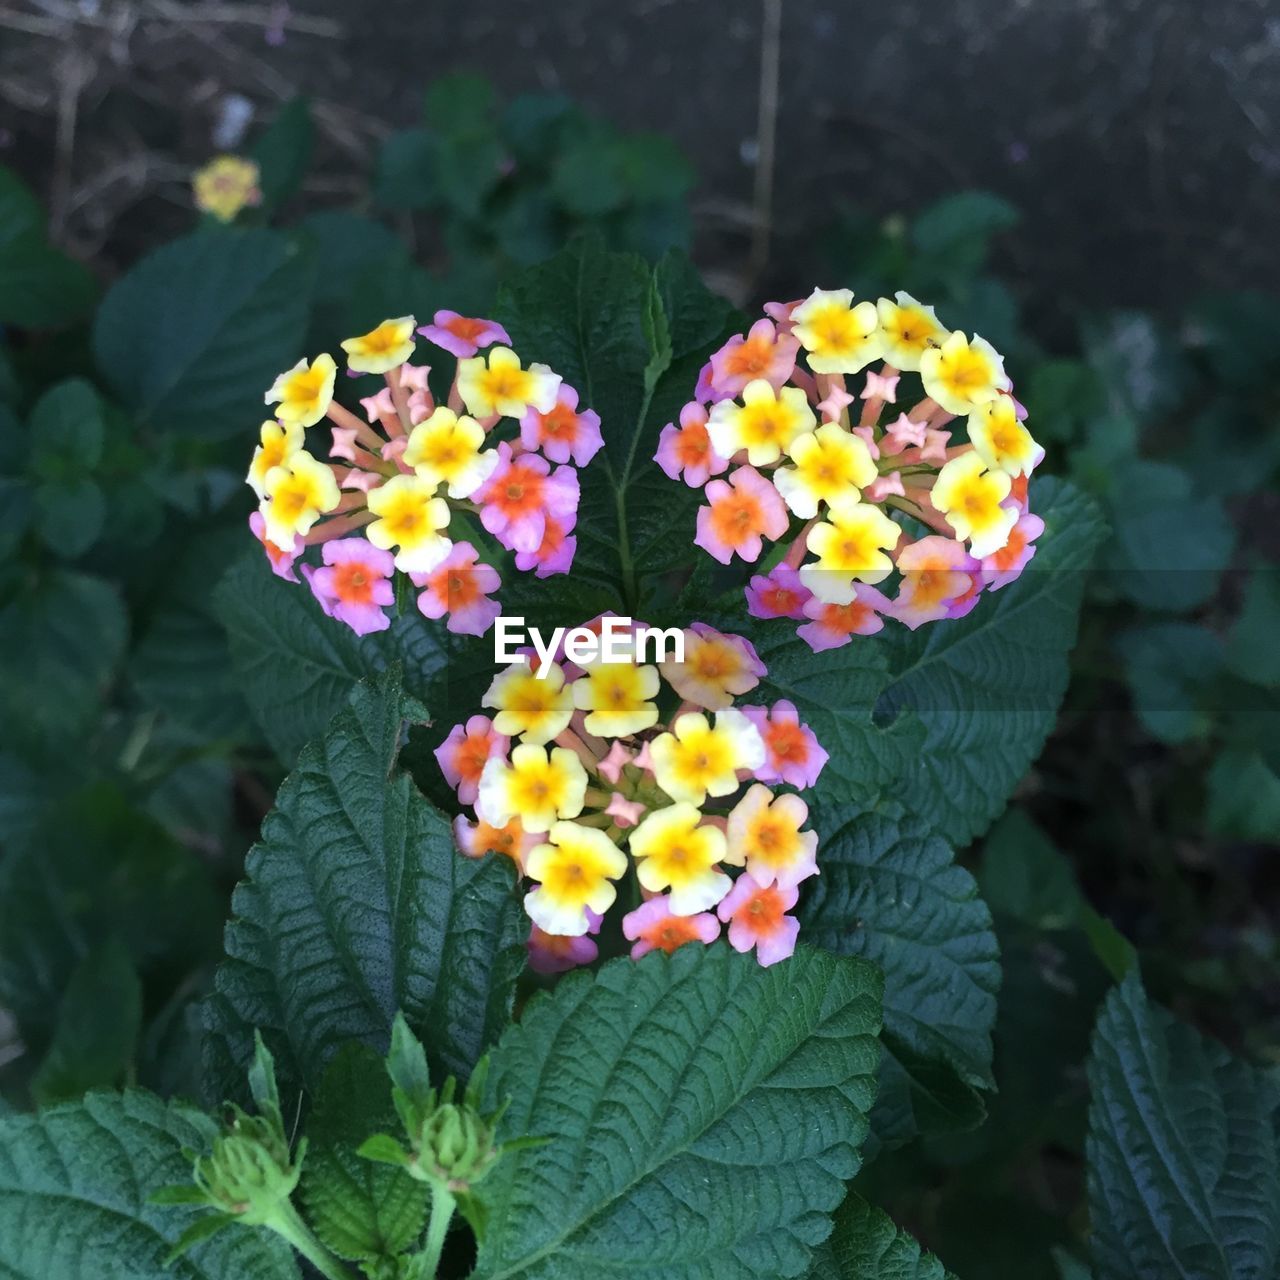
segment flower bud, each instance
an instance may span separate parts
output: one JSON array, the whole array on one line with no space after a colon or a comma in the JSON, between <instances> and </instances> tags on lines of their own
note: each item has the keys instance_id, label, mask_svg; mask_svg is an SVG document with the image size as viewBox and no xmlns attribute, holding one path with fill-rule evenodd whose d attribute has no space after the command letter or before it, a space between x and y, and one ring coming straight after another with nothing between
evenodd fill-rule
<instances>
[{"instance_id":1,"label":"flower bud","mask_svg":"<svg viewBox=\"0 0 1280 1280\"><path fill-rule=\"evenodd\" d=\"M197 1159L194 1173L196 1185L204 1192L210 1204L250 1225L270 1224L288 1201L299 1181L305 1144L300 1144L296 1160L291 1158L288 1143L280 1127L265 1118L250 1116L237 1109L227 1131L215 1140L211 1154Z\"/></svg>"},{"instance_id":2,"label":"flower bud","mask_svg":"<svg viewBox=\"0 0 1280 1280\"><path fill-rule=\"evenodd\" d=\"M487 1119L465 1102L460 1104L446 1103L439 1106L424 1122L418 1145L418 1162L428 1179L443 1182L452 1193L465 1193L485 1176L502 1152L496 1142L492 1118Z\"/></svg>"}]
</instances>

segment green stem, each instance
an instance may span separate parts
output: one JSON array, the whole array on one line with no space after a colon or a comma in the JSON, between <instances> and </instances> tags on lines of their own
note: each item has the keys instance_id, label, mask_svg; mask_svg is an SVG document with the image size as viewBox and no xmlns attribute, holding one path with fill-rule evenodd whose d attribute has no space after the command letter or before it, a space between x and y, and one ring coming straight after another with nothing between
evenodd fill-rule
<instances>
[{"instance_id":1,"label":"green stem","mask_svg":"<svg viewBox=\"0 0 1280 1280\"><path fill-rule=\"evenodd\" d=\"M436 1277L443 1248L456 1205L454 1197L442 1182L433 1181L430 1219L424 1248L419 1256L424 1260L423 1277Z\"/></svg>"},{"instance_id":2,"label":"green stem","mask_svg":"<svg viewBox=\"0 0 1280 1280\"><path fill-rule=\"evenodd\" d=\"M301 1254L328 1280L355 1280L354 1274L325 1248L314 1235L290 1202L286 1202L276 1220L267 1224Z\"/></svg>"}]
</instances>

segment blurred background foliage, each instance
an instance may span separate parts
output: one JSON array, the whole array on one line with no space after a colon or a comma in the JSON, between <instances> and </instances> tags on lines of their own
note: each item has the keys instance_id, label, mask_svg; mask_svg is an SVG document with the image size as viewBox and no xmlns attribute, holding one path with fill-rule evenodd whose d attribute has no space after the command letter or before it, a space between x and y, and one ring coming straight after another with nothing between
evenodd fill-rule
<instances>
[{"instance_id":1,"label":"blurred background foliage","mask_svg":"<svg viewBox=\"0 0 1280 1280\"><path fill-rule=\"evenodd\" d=\"M417 122L382 141L367 186L319 202L300 197L316 132L307 101L290 101L242 147L262 166L263 202L226 227L190 212L178 238L148 245L125 270L77 260L49 241L44 209L14 172L0 169L0 707L7 730L0 751L0 1080L8 1107L71 1096L94 1084L137 1080L163 1092L193 1093L194 1008L218 955L230 890L286 765L269 746L279 739L244 700L213 592L245 547L250 496L241 483L265 385L303 350L323 349L391 314L484 310L510 268L540 260L580 233L650 258L690 243L692 167L667 138L617 129L556 94L504 99L482 78L436 79ZM871 295L903 289L935 305L947 325L978 331L1000 347L1049 457L1044 470L1070 476L1104 504L1112 531L1089 586L1073 677L1057 730L1005 816L966 856L997 919L1005 972L996 1037L999 1093L979 1131L884 1153L863 1176L871 1194L968 1278L1069 1276L1083 1221L1084 1060L1097 1003L1138 951L1152 994L1246 1055L1280 1065L1277 915L1280 910L1280 534L1280 299L1256 292L1209 293L1179 311L1073 312L1010 283L1002 246L1020 225L1019 209L991 193L966 190L886 217L855 209L810 211L828 282ZM810 287L773 259L736 300L759 302L764 278L789 297Z\"/></svg>"}]
</instances>

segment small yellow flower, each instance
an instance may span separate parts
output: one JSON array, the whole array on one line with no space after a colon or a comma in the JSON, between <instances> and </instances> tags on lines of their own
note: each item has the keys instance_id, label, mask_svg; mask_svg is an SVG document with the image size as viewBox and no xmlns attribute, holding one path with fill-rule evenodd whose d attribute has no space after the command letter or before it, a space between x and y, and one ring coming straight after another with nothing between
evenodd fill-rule
<instances>
[{"instance_id":1,"label":"small yellow flower","mask_svg":"<svg viewBox=\"0 0 1280 1280\"><path fill-rule=\"evenodd\" d=\"M243 208L258 204L261 198L259 166L251 160L233 155L223 155L217 157L194 174L193 191L196 207L223 222L231 222Z\"/></svg>"},{"instance_id":2,"label":"small yellow flower","mask_svg":"<svg viewBox=\"0 0 1280 1280\"><path fill-rule=\"evenodd\" d=\"M649 700L657 697L660 682L657 669L652 666L636 666L626 663L606 663L598 661L583 665L583 675L572 684L573 703L576 708L588 712L583 723L587 731L601 737L621 737L641 732L657 723L658 713L656 704Z\"/></svg>"},{"instance_id":3,"label":"small yellow flower","mask_svg":"<svg viewBox=\"0 0 1280 1280\"><path fill-rule=\"evenodd\" d=\"M1001 395L975 410L968 418L968 431L970 440L978 454L990 469L1003 471L1012 476L1029 475L1043 456L1043 451L1026 428L1018 419L1013 398L1007 395Z\"/></svg>"},{"instance_id":4,"label":"small yellow flower","mask_svg":"<svg viewBox=\"0 0 1280 1280\"><path fill-rule=\"evenodd\" d=\"M1018 511L1012 506L1001 505L1011 491L1011 477L1003 471L988 471L980 453L972 451L960 455L945 464L939 473L931 493L932 504L943 513L959 539L970 542L971 554L980 559L999 551L1006 545L1011 530L1018 519Z\"/></svg>"},{"instance_id":5,"label":"small yellow flower","mask_svg":"<svg viewBox=\"0 0 1280 1280\"><path fill-rule=\"evenodd\" d=\"M412 315L385 320L368 333L342 341L340 345L348 353L348 368L355 372L384 373L408 360L413 353L415 345L413 334L416 322Z\"/></svg>"},{"instance_id":6,"label":"small yellow flower","mask_svg":"<svg viewBox=\"0 0 1280 1280\"><path fill-rule=\"evenodd\" d=\"M865 441L845 430L837 423L828 423L794 441L790 451L796 467L776 469L771 478L792 512L802 519L811 519L816 515L820 501L829 504L860 496L860 491L876 479L878 471Z\"/></svg>"},{"instance_id":7,"label":"small yellow flower","mask_svg":"<svg viewBox=\"0 0 1280 1280\"><path fill-rule=\"evenodd\" d=\"M921 355L919 369L926 394L947 412L958 415L967 414L1012 387L1004 371L1003 359L990 343L976 335L970 340L958 330L947 337L940 347L927 349Z\"/></svg>"},{"instance_id":8,"label":"small yellow flower","mask_svg":"<svg viewBox=\"0 0 1280 1280\"><path fill-rule=\"evenodd\" d=\"M628 847L636 861L637 877L642 887L653 893L670 890L669 907L673 915L688 916L703 911L720 901L731 886L730 878L717 866L726 856L726 836L718 827L701 824L702 814L693 804L680 802L654 812L643 819L631 834Z\"/></svg>"},{"instance_id":9,"label":"small yellow flower","mask_svg":"<svg viewBox=\"0 0 1280 1280\"><path fill-rule=\"evenodd\" d=\"M545 365L534 363L527 370L522 368L519 357L507 347L493 347L485 355L459 360L457 370L458 390L469 412L480 419L497 415L520 419L530 406L542 413L550 413L556 404L561 378Z\"/></svg>"},{"instance_id":10,"label":"small yellow flower","mask_svg":"<svg viewBox=\"0 0 1280 1280\"><path fill-rule=\"evenodd\" d=\"M613 882L626 873L627 858L602 831L563 820L551 824L546 841L531 850L526 863L527 875L540 883L525 898L526 913L542 930L557 936L582 936L589 928L588 909L601 916L615 903L616 891Z\"/></svg>"},{"instance_id":11,"label":"small yellow flower","mask_svg":"<svg viewBox=\"0 0 1280 1280\"><path fill-rule=\"evenodd\" d=\"M452 547L450 540L441 533L449 525L450 513L446 500L434 496L436 486L413 475L396 475L368 493L368 509L379 518L366 529L366 536L371 543L385 551L396 545L395 566L406 573L427 573L447 557Z\"/></svg>"},{"instance_id":12,"label":"small yellow flower","mask_svg":"<svg viewBox=\"0 0 1280 1280\"><path fill-rule=\"evenodd\" d=\"M807 352L810 368L817 373L855 373L882 355L883 346L876 304L866 301L853 305L853 292L847 289L830 291L815 289L808 299L793 311L794 333Z\"/></svg>"},{"instance_id":13,"label":"small yellow flower","mask_svg":"<svg viewBox=\"0 0 1280 1280\"><path fill-rule=\"evenodd\" d=\"M547 832L558 819L573 819L582 812L587 784L587 774L579 757L570 749L521 743L512 749L510 762L497 755L490 759L482 772L477 792L476 811L479 817L494 826L503 826L518 816L525 831L538 834Z\"/></svg>"},{"instance_id":14,"label":"small yellow flower","mask_svg":"<svg viewBox=\"0 0 1280 1280\"><path fill-rule=\"evenodd\" d=\"M279 403L275 414L281 421L305 427L313 425L324 417L332 400L337 365L329 354L320 354L310 365L304 357L291 369L279 375L263 399L268 404Z\"/></svg>"},{"instance_id":15,"label":"small yellow flower","mask_svg":"<svg viewBox=\"0 0 1280 1280\"><path fill-rule=\"evenodd\" d=\"M272 468L285 464L292 455L304 447L304 429L296 424L283 424L274 420L268 420L261 425L259 445L254 452L246 481L261 500L266 497L266 477Z\"/></svg>"},{"instance_id":16,"label":"small yellow flower","mask_svg":"<svg viewBox=\"0 0 1280 1280\"><path fill-rule=\"evenodd\" d=\"M752 786L730 814L727 825L727 860L735 865L745 865L752 878L763 887L773 883L790 889L816 871L817 832L800 830L808 817L808 807L800 797L788 794L775 797L767 787L758 783Z\"/></svg>"},{"instance_id":17,"label":"small yellow flower","mask_svg":"<svg viewBox=\"0 0 1280 1280\"><path fill-rule=\"evenodd\" d=\"M412 429L403 456L405 464L414 468L416 475L433 484L446 483L451 498L468 499L489 477L500 460L497 451L481 451L485 436L484 430L472 417L459 415L443 405Z\"/></svg>"},{"instance_id":18,"label":"small yellow flower","mask_svg":"<svg viewBox=\"0 0 1280 1280\"><path fill-rule=\"evenodd\" d=\"M919 370L922 353L946 338L947 332L937 319L933 307L922 304L906 292L900 291L895 294L896 302L883 297L876 303L884 345L883 357L892 367L909 371Z\"/></svg>"},{"instance_id":19,"label":"small yellow flower","mask_svg":"<svg viewBox=\"0 0 1280 1280\"><path fill-rule=\"evenodd\" d=\"M765 466L777 461L796 439L813 430L816 419L803 390L787 386L777 392L767 380L757 379L748 383L742 393L743 405L727 399L712 406L707 429L715 453L728 460L744 448L751 466Z\"/></svg>"},{"instance_id":20,"label":"small yellow flower","mask_svg":"<svg viewBox=\"0 0 1280 1280\"><path fill-rule=\"evenodd\" d=\"M482 706L496 710L494 727L498 733L510 737L523 736L526 742L541 744L550 741L568 726L574 710L574 695L572 687L566 685L563 671L557 664L549 664L544 672L537 673L530 663L517 662L496 676L482 699Z\"/></svg>"},{"instance_id":21,"label":"small yellow flower","mask_svg":"<svg viewBox=\"0 0 1280 1280\"><path fill-rule=\"evenodd\" d=\"M821 602L840 605L851 603L855 597L854 581L872 584L882 581L893 570L893 562L884 552L895 547L901 535L901 528L877 507L856 501L845 501L832 504L826 521L815 526L808 535L807 548L818 557L817 562L801 566L800 578Z\"/></svg>"},{"instance_id":22,"label":"small yellow flower","mask_svg":"<svg viewBox=\"0 0 1280 1280\"><path fill-rule=\"evenodd\" d=\"M337 508L341 495L331 469L304 450L298 449L264 475L264 501L261 508L267 538L278 547L292 547L295 536L305 536L320 516Z\"/></svg>"},{"instance_id":23,"label":"small yellow flower","mask_svg":"<svg viewBox=\"0 0 1280 1280\"><path fill-rule=\"evenodd\" d=\"M738 787L737 770L755 770L763 764L765 757L764 741L754 724L737 708L726 708L716 713L714 727L703 714L685 713L676 719L671 730L660 735L649 745L656 783L674 800L700 806L708 795L721 796L732 794Z\"/></svg>"}]
</instances>

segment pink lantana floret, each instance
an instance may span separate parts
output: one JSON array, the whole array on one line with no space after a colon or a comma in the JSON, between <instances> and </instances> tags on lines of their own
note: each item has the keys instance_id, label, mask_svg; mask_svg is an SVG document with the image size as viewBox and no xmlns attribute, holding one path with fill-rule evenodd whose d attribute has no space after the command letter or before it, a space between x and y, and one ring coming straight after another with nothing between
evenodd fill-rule
<instances>
[{"instance_id":1,"label":"pink lantana floret","mask_svg":"<svg viewBox=\"0 0 1280 1280\"><path fill-rule=\"evenodd\" d=\"M728 468L729 462L716 453L712 446L707 429L708 413L705 405L692 401L681 408L678 426L669 423L661 432L655 460L670 479L681 479L692 488L701 488L712 475L719 475Z\"/></svg>"},{"instance_id":2,"label":"pink lantana floret","mask_svg":"<svg viewBox=\"0 0 1280 1280\"><path fill-rule=\"evenodd\" d=\"M579 467L587 465L603 445L599 415L590 409L578 411L579 395L573 387L561 383L557 396L557 404L545 415L531 405L521 420L520 438L525 450L539 449L551 461L562 464L572 461Z\"/></svg>"},{"instance_id":3,"label":"pink lantana floret","mask_svg":"<svg viewBox=\"0 0 1280 1280\"><path fill-rule=\"evenodd\" d=\"M294 570L295 563L304 550L305 545L301 537L295 535L292 546L288 548L281 548L267 538L264 518L259 511L254 511L249 518L249 525L253 534L262 545L273 573L287 581L297 583L299 580Z\"/></svg>"},{"instance_id":4,"label":"pink lantana floret","mask_svg":"<svg viewBox=\"0 0 1280 1280\"><path fill-rule=\"evenodd\" d=\"M755 771L757 779L766 783L782 781L798 789L813 787L830 756L822 746L811 728L801 723L795 705L788 700L779 700L770 707L756 706L743 707L743 711L760 732L766 748L766 764Z\"/></svg>"},{"instance_id":5,"label":"pink lantana floret","mask_svg":"<svg viewBox=\"0 0 1280 1280\"><path fill-rule=\"evenodd\" d=\"M803 606L804 616L811 620L798 628L797 633L815 653L849 644L853 635L871 635L881 630L884 625L882 614L892 611L892 602L875 588L859 583L855 589L855 599L847 605L825 604L814 597Z\"/></svg>"},{"instance_id":6,"label":"pink lantana floret","mask_svg":"<svg viewBox=\"0 0 1280 1280\"><path fill-rule=\"evenodd\" d=\"M443 743L433 751L447 784L456 789L459 801L465 805L473 805L477 797L480 778L485 765L490 759L506 757L510 743L507 737L497 732L489 718L481 714L472 715L464 724L454 726Z\"/></svg>"},{"instance_id":7,"label":"pink lantana floret","mask_svg":"<svg viewBox=\"0 0 1280 1280\"><path fill-rule=\"evenodd\" d=\"M384 609L394 603L394 588L390 579L394 569L394 557L390 552L375 547L361 536L325 542L322 551L323 565L307 575L313 593L330 616L350 627L358 636L385 630L390 626L390 618Z\"/></svg>"},{"instance_id":8,"label":"pink lantana floret","mask_svg":"<svg viewBox=\"0 0 1280 1280\"><path fill-rule=\"evenodd\" d=\"M693 941L707 946L719 936L721 926L715 915L708 912L687 916L676 916L671 912L669 896L663 895L651 898L622 918L623 937L632 942L631 958L638 959L654 950L672 951Z\"/></svg>"},{"instance_id":9,"label":"pink lantana floret","mask_svg":"<svg viewBox=\"0 0 1280 1280\"><path fill-rule=\"evenodd\" d=\"M745 591L749 615L759 618L787 617L799 620L805 617L803 606L813 595L801 579L798 570L785 564L779 564L766 575L756 575L750 581Z\"/></svg>"},{"instance_id":10,"label":"pink lantana floret","mask_svg":"<svg viewBox=\"0 0 1280 1280\"><path fill-rule=\"evenodd\" d=\"M435 313L432 324L419 327L417 333L460 359L474 357L478 351L498 342L509 347L512 341L504 327L490 320L463 316L454 311L441 309Z\"/></svg>"},{"instance_id":11,"label":"pink lantana floret","mask_svg":"<svg viewBox=\"0 0 1280 1280\"><path fill-rule=\"evenodd\" d=\"M424 588L417 600L418 607L425 617L435 620L447 616L446 628L455 634L484 635L502 610L499 602L488 597L500 587L500 576L496 570L479 560L479 553L471 543L463 541L454 543L449 555L429 573L411 575L415 585Z\"/></svg>"},{"instance_id":12,"label":"pink lantana floret","mask_svg":"<svg viewBox=\"0 0 1280 1280\"><path fill-rule=\"evenodd\" d=\"M711 356L709 387L713 399L731 399L739 395L749 382L758 379L766 380L777 389L783 386L795 370L799 341L791 335L780 335L772 320L762 319L753 324L748 334L734 336L719 350Z\"/></svg>"},{"instance_id":13,"label":"pink lantana floret","mask_svg":"<svg viewBox=\"0 0 1280 1280\"><path fill-rule=\"evenodd\" d=\"M708 483L704 491L710 504L698 510L695 543L723 564L728 564L735 554L748 563L758 560L763 548L762 538L775 540L783 536L789 525L789 516L786 506L774 485L751 466L740 466L732 473L727 481L715 480Z\"/></svg>"},{"instance_id":14,"label":"pink lantana floret","mask_svg":"<svg viewBox=\"0 0 1280 1280\"><path fill-rule=\"evenodd\" d=\"M767 967L791 956L794 952L799 930L799 922L787 913L795 906L799 895L798 888L762 887L747 873L742 873L716 909L719 918L729 924L728 936L730 944L735 950L746 953L754 948L760 965Z\"/></svg>"}]
</instances>

